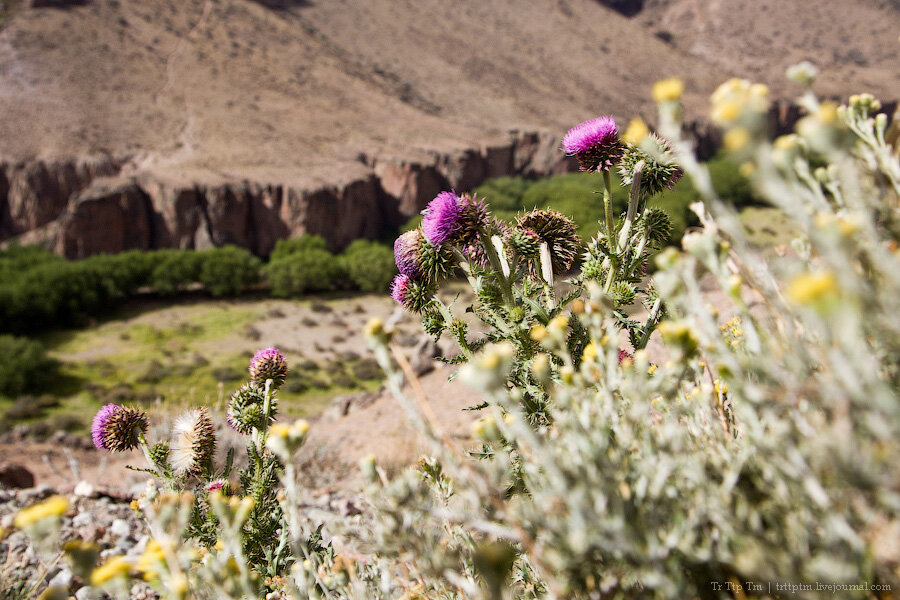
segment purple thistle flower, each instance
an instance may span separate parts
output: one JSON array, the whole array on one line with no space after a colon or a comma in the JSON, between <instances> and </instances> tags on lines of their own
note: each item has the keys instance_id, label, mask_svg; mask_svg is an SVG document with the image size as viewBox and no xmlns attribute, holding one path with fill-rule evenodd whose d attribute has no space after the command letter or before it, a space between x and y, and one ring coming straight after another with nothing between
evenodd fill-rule
<instances>
[{"instance_id":1,"label":"purple thistle flower","mask_svg":"<svg viewBox=\"0 0 900 600\"><path fill-rule=\"evenodd\" d=\"M464 208L464 204L459 196L453 192L445 192L440 193L430 202L425 211L422 223L422 229L426 239L434 245L439 246L454 236L460 228L460 222Z\"/></svg>"},{"instance_id":2,"label":"purple thistle flower","mask_svg":"<svg viewBox=\"0 0 900 600\"><path fill-rule=\"evenodd\" d=\"M567 155L575 156L578 160L583 171L606 171L615 164L621 156L623 149L623 145L618 138L618 130L614 119L609 116L601 116L581 123L569 130L563 138L562 143L563 149Z\"/></svg>"},{"instance_id":3,"label":"purple thistle flower","mask_svg":"<svg viewBox=\"0 0 900 600\"><path fill-rule=\"evenodd\" d=\"M147 415L141 410L123 407L113 404L107 404L100 409L93 419L91 429L92 441L97 449L113 452L120 452L130 450L138 446L142 435L148 429Z\"/></svg>"},{"instance_id":4,"label":"purple thistle flower","mask_svg":"<svg viewBox=\"0 0 900 600\"><path fill-rule=\"evenodd\" d=\"M395 262L399 271L403 274L415 279L421 278L422 274L420 266L420 255L418 250L422 234L420 230L416 229L407 232L398 237L394 244L394 250Z\"/></svg>"},{"instance_id":5,"label":"purple thistle flower","mask_svg":"<svg viewBox=\"0 0 900 600\"><path fill-rule=\"evenodd\" d=\"M93 420L91 430L93 443L98 450L109 450L106 444L105 431L107 425L113 415L122 410L122 407L114 404L107 404L98 411Z\"/></svg>"},{"instance_id":6,"label":"purple thistle flower","mask_svg":"<svg viewBox=\"0 0 900 600\"><path fill-rule=\"evenodd\" d=\"M274 346L259 350L250 361L249 371L251 375L251 382L263 386L268 379L273 379L273 387L276 388L283 384L287 373L287 364L284 355Z\"/></svg>"},{"instance_id":7,"label":"purple thistle flower","mask_svg":"<svg viewBox=\"0 0 900 600\"><path fill-rule=\"evenodd\" d=\"M633 360L633 355L626 350L618 349L618 363L621 364L625 360Z\"/></svg>"}]
</instances>

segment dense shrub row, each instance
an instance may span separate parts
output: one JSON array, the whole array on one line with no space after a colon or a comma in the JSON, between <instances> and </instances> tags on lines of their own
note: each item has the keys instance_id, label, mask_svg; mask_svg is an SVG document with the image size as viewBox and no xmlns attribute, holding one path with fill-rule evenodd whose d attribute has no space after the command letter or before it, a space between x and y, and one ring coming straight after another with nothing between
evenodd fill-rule
<instances>
[{"instance_id":1,"label":"dense shrub row","mask_svg":"<svg viewBox=\"0 0 900 600\"><path fill-rule=\"evenodd\" d=\"M602 188L600 173L568 173L534 181L519 177L503 177L490 180L473 190L476 195L487 199L494 215L510 223L518 213L537 208L553 208L571 217L577 225L580 236L586 242L599 232L598 216L603 214L603 196L595 191ZM696 217L687 207L701 198L689 177L685 177L670 190L651 200L650 205L664 209L670 217L673 226L669 244L677 245L687 227L698 225ZM734 162L721 153L709 161L707 167L716 190L720 191L723 201L738 208L759 204L746 177L742 176ZM620 185L618 174L613 172L612 200L615 214L621 214L627 202L627 189ZM421 216L416 216L403 229L414 229L421 221Z\"/></svg>"},{"instance_id":2,"label":"dense shrub row","mask_svg":"<svg viewBox=\"0 0 900 600\"><path fill-rule=\"evenodd\" d=\"M394 273L392 254L389 248L375 242L357 241L341 255L330 254L322 237L304 236L279 242L268 265L246 250L232 246L196 251L175 250L131 251L113 255L100 255L78 261L67 261L47 251L34 247L12 246L0 252L0 332L24 333L55 326L73 325L100 314L116 303L143 290L163 295L171 295L190 289L201 289L216 297L241 295L262 281L268 281L273 295L280 297L296 296L312 291L355 289L368 292L384 290Z\"/></svg>"}]
</instances>

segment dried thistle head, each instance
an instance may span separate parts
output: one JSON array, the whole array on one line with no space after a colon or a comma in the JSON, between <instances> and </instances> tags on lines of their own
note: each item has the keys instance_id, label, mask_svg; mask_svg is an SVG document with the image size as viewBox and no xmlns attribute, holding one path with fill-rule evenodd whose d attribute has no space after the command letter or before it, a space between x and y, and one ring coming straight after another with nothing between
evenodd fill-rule
<instances>
[{"instance_id":1,"label":"dried thistle head","mask_svg":"<svg viewBox=\"0 0 900 600\"><path fill-rule=\"evenodd\" d=\"M541 243L546 243L550 251L553 268L555 273L564 273L569 269L580 245L580 241L575 223L563 214L551 209L542 209L532 211L517 218L516 227L521 230L530 230L539 238Z\"/></svg>"},{"instance_id":2,"label":"dried thistle head","mask_svg":"<svg viewBox=\"0 0 900 600\"><path fill-rule=\"evenodd\" d=\"M215 439L212 421L206 408L202 407L190 410L177 419L173 427L173 436L170 446L169 456L171 465L174 472L179 475L199 475L207 468L211 461L215 450Z\"/></svg>"}]
</instances>

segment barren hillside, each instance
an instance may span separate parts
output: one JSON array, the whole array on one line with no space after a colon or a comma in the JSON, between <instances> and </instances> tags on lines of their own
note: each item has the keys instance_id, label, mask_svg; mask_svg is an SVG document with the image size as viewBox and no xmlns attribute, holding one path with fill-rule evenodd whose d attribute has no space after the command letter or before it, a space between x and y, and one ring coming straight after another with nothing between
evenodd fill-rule
<instances>
[{"instance_id":1,"label":"barren hillside","mask_svg":"<svg viewBox=\"0 0 900 600\"><path fill-rule=\"evenodd\" d=\"M651 0L631 3L644 9L629 18L595 0L233 0L5 0L0 19L0 239L21 236L24 241L44 241L71 257L135 247L195 247L234 242L266 255L278 237L306 232L322 233L335 247L361 236L373 236L417 211L442 187L470 188L491 175L542 173L567 168L558 149L558 137L575 122L600 113L654 116L648 93L653 80L674 74L686 78L688 116L701 115L709 93L726 75L746 71L777 84L784 66L796 59L824 57L829 93L863 89L886 95L896 88L897 12L891 3L808 1L744 3L736 1ZM864 59L868 66L848 69Z\"/></svg>"}]
</instances>

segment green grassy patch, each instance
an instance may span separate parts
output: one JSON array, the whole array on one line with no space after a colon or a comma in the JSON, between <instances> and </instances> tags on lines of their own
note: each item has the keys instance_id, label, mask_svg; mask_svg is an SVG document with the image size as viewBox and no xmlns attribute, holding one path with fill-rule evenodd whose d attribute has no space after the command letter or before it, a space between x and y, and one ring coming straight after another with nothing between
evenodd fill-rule
<instances>
[{"instance_id":1,"label":"green grassy patch","mask_svg":"<svg viewBox=\"0 0 900 600\"><path fill-rule=\"evenodd\" d=\"M771 207L747 207L740 212L740 219L747 237L751 244L760 247L772 247L782 244L787 244L799 234L788 218L781 210Z\"/></svg>"},{"instance_id":2,"label":"green grassy patch","mask_svg":"<svg viewBox=\"0 0 900 600\"><path fill-rule=\"evenodd\" d=\"M107 402L157 407L168 411L194 405L207 405L222 410L232 392L248 380L247 368L253 349L267 344L267 340L247 335L266 318L299 319L290 311L309 311L307 304L258 299L254 300L214 300L164 303L155 301L130 306L110 314L101 322L85 328L47 333L39 338L51 356L60 361L59 373L47 387L47 397L40 409L26 410L28 403L0 397L0 416L10 413L5 422L6 429L16 423L47 424L40 427L85 432L96 409ZM376 390L381 384L381 372L372 368L372 358L355 357L342 361L322 358L315 361L287 349L285 353L291 366L286 384L279 392L281 414L292 417L311 416L323 410L336 395ZM343 300L319 300L324 304L340 305Z\"/></svg>"}]
</instances>

